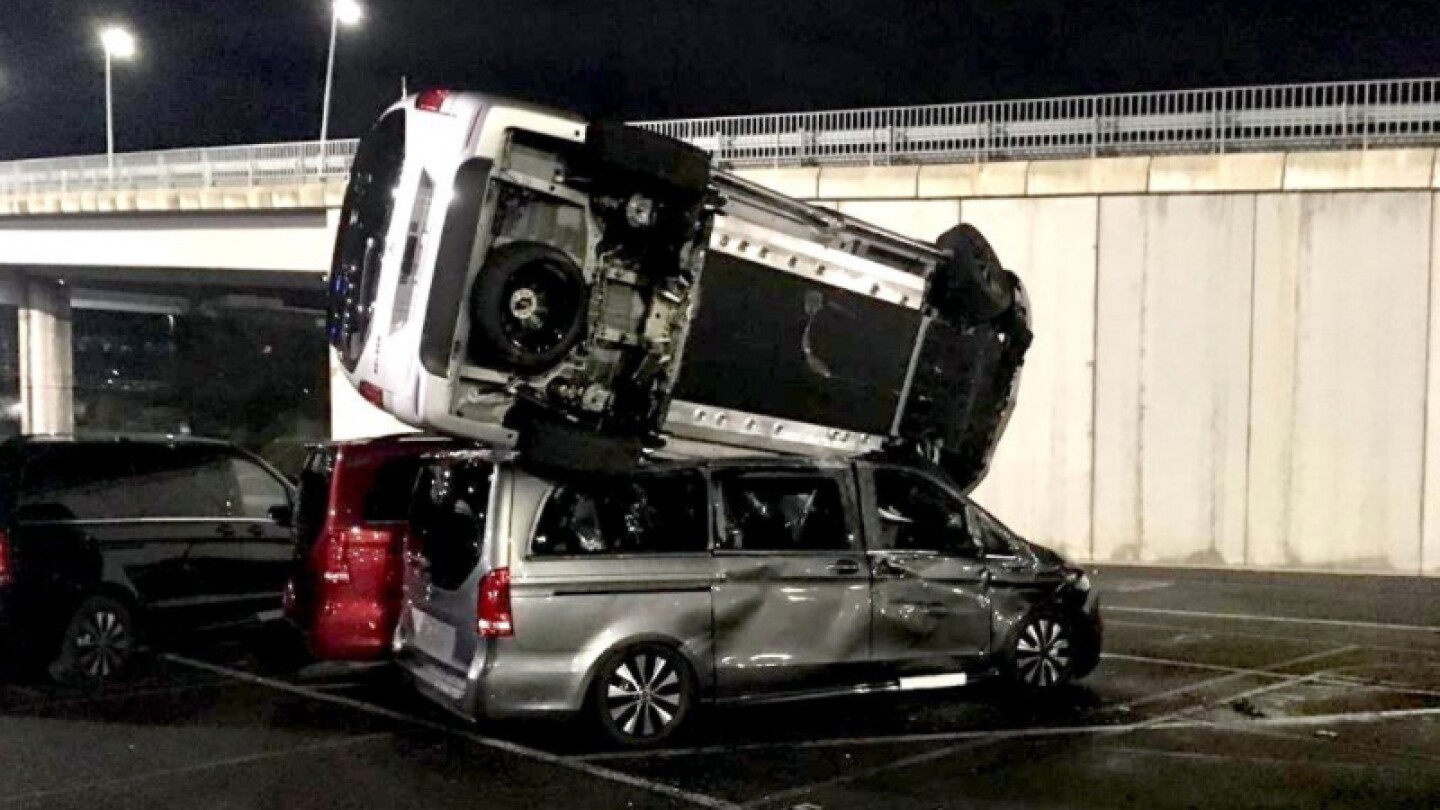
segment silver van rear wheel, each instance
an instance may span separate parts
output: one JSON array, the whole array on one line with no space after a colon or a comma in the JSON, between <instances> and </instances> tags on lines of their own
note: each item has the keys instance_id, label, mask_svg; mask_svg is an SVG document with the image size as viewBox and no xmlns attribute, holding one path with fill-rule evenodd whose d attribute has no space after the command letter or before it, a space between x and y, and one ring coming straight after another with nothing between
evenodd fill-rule
<instances>
[{"instance_id":1,"label":"silver van rear wheel","mask_svg":"<svg viewBox=\"0 0 1440 810\"><path fill-rule=\"evenodd\" d=\"M694 680L687 663L676 650L659 644L641 644L627 649L606 659L597 673L592 701L601 726L612 740L626 746L653 745L673 735L688 715L694 700Z\"/></svg>"}]
</instances>

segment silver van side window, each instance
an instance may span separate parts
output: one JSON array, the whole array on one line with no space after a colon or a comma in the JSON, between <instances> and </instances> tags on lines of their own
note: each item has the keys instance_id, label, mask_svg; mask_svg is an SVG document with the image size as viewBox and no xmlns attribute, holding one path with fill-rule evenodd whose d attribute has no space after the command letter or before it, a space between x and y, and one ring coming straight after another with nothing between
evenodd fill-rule
<instances>
[{"instance_id":1,"label":"silver van side window","mask_svg":"<svg viewBox=\"0 0 1440 810\"><path fill-rule=\"evenodd\" d=\"M980 549L968 529L966 503L927 478L905 470L878 468L874 470L874 481L881 535L873 542L876 549L904 551L928 551L974 557L979 555Z\"/></svg>"},{"instance_id":2,"label":"silver van side window","mask_svg":"<svg viewBox=\"0 0 1440 810\"><path fill-rule=\"evenodd\" d=\"M809 474L741 473L722 477L720 485L726 517L725 548L729 550L794 552L850 550L853 544L853 533L848 529L839 482L833 477Z\"/></svg>"},{"instance_id":3,"label":"silver van side window","mask_svg":"<svg viewBox=\"0 0 1440 810\"><path fill-rule=\"evenodd\" d=\"M615 554L654 554L706 552L710 546L704 479L696 472L639 475L564 485L552 493L541 516L531 550L534 556L585 556Z\"/></svg>"}]
</instances>

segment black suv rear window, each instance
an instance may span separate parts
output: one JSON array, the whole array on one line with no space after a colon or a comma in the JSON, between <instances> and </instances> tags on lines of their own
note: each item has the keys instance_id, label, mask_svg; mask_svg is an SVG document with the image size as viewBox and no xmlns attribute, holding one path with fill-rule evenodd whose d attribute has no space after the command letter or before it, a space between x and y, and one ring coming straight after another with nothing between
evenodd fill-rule
<instances>
[{"instance_id":1,"label":"black suv rear window","mask_svg":"<svg viewBox=\"0 0 1440 810\"><path fill-rule=\"evenodd\" d=\"M30 452L22 473L16 504L17 518L23 521L53 521L137 517L143 514L140 503L132 497L128 487L133 468L127 458L108 449L91 449L78 446L57 445L36 447Z\"/></svg>"},{"instance_id":2,"label":"black suv rear window","mask_svg":"<svg viewBox=\"0 0 1440 810\"><path fill-rule=\"evenodd\" d=\"M710 548L704 479L696 472L650 474L561 486L552 493L542 513L532 545L532 554L539 556L582 556L613 554L652 554L705 552Z\"/></svg>"},{"instance_id":3,"label":"black suv rear window","mask_svg":"<svg viewBox=\"0 0 1440 810\"><path fill-rule=\"evenodd\" d=\"M218 518L230 515L240 499L229 453L222 449L124 442L112 444L59 444L34 448L25 466L17 499L18 517L24 520L78 520L142 518Z\"/></svg>"}]
</instances>

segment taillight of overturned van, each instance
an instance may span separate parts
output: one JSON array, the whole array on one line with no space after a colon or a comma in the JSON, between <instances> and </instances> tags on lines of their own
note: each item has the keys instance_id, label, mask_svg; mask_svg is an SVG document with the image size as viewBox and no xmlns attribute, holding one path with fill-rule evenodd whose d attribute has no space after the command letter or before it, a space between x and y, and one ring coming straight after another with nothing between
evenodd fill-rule
<instances>
[{"instance_id":1,"label":"taillight of overturned van","mask_svg":"<svg viewBox=\"0 0 1440 810\"><path fill-rule=\"evenodd\" d=\"M416 95L415 108L420 111L445 114L449 113L447 105L452 95L452 91L438 88L427 88Z\"/></svg>"},{"instance_id":2,"label":"taillight of overturned van","mask_svg":"<svg viewBox=\"0 0 1440 810\"><path fill-rule=\"evenodd\" d=\"M8 533L4 529L0 529L0 587L10 584L12 577L10 539ZM508 609L508 576L507 578L507 611Z\"/></svg>"},{"instance_id":3,"label":"taillight of overturned van","mask_svg":"<svg viewBox=\"0 0 1440 810\"><path fill-rule=\"evenodd\" d=\"M510 573L508 568L495 568L485 574L480 583L477 608L477 631L480 636L486 638L498 638L514 636L514 628L511 604L511 594Z\"/></svg>"}]
</instances>

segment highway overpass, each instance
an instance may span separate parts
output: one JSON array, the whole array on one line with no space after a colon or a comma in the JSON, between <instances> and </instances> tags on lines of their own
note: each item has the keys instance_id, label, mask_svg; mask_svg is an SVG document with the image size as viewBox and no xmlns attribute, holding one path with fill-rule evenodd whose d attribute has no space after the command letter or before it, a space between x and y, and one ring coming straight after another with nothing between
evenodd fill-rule
<instances>
[{"instance_id":1,"label":"highway overpass","mask_svg":"<svg viewBox=\"0 0 1440 810\"><path fill-rule=\"evenodd\" d=\"M980 226L1031 291L1037 335L1023 378L1020 403L979 499L1018 530L1084 560L1440 575L1440 350L1436 225L1440 215L1440 81L1424 80L1121 96L648 123L650 127L705 145L724 164L762 183L927 240L961 219ZM8 280L0 293L17 311L20 409L26 430L66 429L75 424L69 307L150 306L147 284L173 299L186 283L241 302L278 296L283 310L316 305L352 141L117 156L113 170L103 157L0 164L0 260ZM389 423L337 383L329 429L339 436L388 429Z\"/></svg>"}]
</instances>

